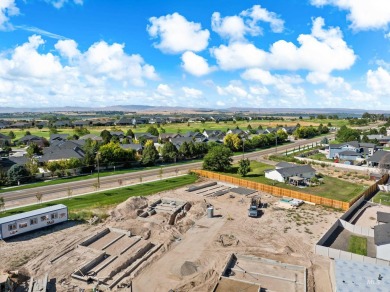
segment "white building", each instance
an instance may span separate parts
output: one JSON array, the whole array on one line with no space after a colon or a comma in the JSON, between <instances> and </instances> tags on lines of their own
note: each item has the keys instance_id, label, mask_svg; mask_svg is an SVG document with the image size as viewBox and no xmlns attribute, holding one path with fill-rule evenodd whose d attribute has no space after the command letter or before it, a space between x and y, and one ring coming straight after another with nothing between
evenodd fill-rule
<instances>
[{"instance_id":1,"label":"white building","mask_svg":"<svg viewBox=\"0 0 390 292\"><path fill-rule=\"evenodd\" d=\"M68 213L67 206L62 204L58 204L53 206L39 209L27 212L6 217L0 219L0 239L4 239L7 238L31 231L69 220L68 219Z\"/></svg>"},{"instance_id":2,"label":"white building","mask_svg":"<svg viewBox=\"0 0 390 292\"><path fill-rule=\"evenodd\" d=\"M276 169L270 170L266 170L265 172L265 176L266 178L280 182L284 182L290 178L292 177L296 177L303 178L307 180L309 180L313 177L315 176L315 169L314 169L309 165L303 165L287 164L287 163L283 165L285 167L280 168L280 164L276 165Z\"/></svg>"},{"instance_id":3,"label":"white building","mask_svg":"<svg viewBox=\"0 0 390 292\"><path fill-rule=\"evenodd\" d=\"M376 247L376 258L390 261L390 223L385 223L387 224L381 224L374 226L374 240Z\"/></svg>"}]
</instances>

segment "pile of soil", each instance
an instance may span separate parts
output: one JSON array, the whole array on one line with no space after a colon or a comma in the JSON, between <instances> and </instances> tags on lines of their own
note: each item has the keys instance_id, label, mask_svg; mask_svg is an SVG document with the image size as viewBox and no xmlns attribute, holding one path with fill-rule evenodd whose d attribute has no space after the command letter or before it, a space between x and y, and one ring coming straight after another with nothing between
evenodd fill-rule
<instances>
[{"instance_id":1,"label":"pile of soil","mask_svg":"<svg viewBox=\"0 0 390 292\"><path fill-rule=\"evenodd\" d=\"M110 213L111 219L117 221L117 220L126 219L133 219L137 218L139 211L139 210L144 209L148 206L148 199L144 197L132 197L120 204L113 210Z\"/></svg>"},{"instance_id":2,"label":"pile of soil","mask_svg":"<svg viewBox=\"0 0 390 292\"><path fill-rule=\"evenodd\" d=\"M183 276L188 276L197 272L197 267L193 262L189 261L185 261L181 267L180 271L180 275Z\"/></svg>"}]
</instances>

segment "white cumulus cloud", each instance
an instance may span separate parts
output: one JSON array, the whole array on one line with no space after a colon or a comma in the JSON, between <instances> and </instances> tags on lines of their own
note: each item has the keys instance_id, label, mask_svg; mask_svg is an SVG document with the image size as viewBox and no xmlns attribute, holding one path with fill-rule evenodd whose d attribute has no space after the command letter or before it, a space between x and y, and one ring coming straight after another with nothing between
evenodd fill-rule
<instances>
[{"instance_id":1,"label":"white cumulus cloud","mask_svg":"<svg viewBox=\"0 0 390 292\"><path fill-rule=\"evenodd\" d=\"M202 76L210 73L211 72L215 70L215 68L209 66L206 59L190 51L188 51L183 54L181 58L182 60L182 66L185 71L193 75L198 76Z\"/></svg>"},{"instance_id":2,"label":"white cumulus cloud","mask_svg":"<svg viewBox=\"0 0 390 292\"><path fill-rule=\"evenodd\" d=\"M77 48L78 44L73 40L60 40L55 44L55 48L61 55L62 56L69 59L72 59L80 55L80 51Z\"/></svg>"},{"instance_id":3,"label":"white cumulus cloud","mask_svg":"<svg viewBox=\"0 0 390 292\"><path fill-rule=\"evenodd\" d=\"M366 77L367 79L367 87L374 91L377 95L389 95L390 93L390 72L385 69L381 67L380 67L375 70L369 70Z\"/></svg>"},{"instance_id":4,"label":"white cumulus cloud","mask_svg":"<svg viewBox=\"0 0 390 292\"><path fill-rule=\"evenodd\" d=\"M59 9L63 7L63 6L69 2L73 2L75 4L79 5L83 5L83 0L65 0L46 0L44 1L52 5L56 8Z\"/></svg>"},{"instance_id":5,"label":"white cumulus cloud","mask_svg":"<svg viewBox=\"0 0 390 292\"><path fill-rule=\"evenodd\" d=\"M4 30L7 29L8 25L9 18L12 16L15 16L19 14L19 10L16 5L15 2L15 0L1 0L0 3L0 30Z\"/></svg>"},{"instance_id":6,"label":"white cumulus cloud","mask_svg":"<svg viewBox=\"0 0 390 292\"><path fill-rule=\"evenodd\" d=\"M231 84L227 85L229 86L223 87L217 86L217 91L219 95L228 95L236 97L240 97L243 98L248 96L248 94L246 90L239 86L238 86Z\"/></svg>"},{"instance_id":7,"label":"white cumulus cloud","mask_svg":"<svg viewBox=\"0 0 390 292\"><path fill-rule=\"evenodd\" d=\"M202 30L201 24L189 21L184 17L177 13L159 17L151 17L149 20L151 24L147 26L147 31L152 38L158 38L159 42L154 43L155 47L166 53L181 53L188 50L194 51L196 52L204 50L208 45L208 41L210 34L208 29Z\"/></svg>"},{"instance_id":8,"label":"white cumulus cloud","mask_svg":"<svg viewBox=\"0 0 390 292\"><path fill-rule=\"evenodd\" d=\"M193 88L186 87L182 87L182 89L186 97L191 98L198 98L202 96L203 94L204 93L200 90Z\"/></svg>"},{"instance_id":9,"label":"white cumulus cloud","mask_svg":"<svg viewBox=\"0 0 390 292\"><path fill-rule=\"evenodd\" d=\"M360 30L365 30L386 28L390 22L390 1L386 0L318 0L311 0L311 4L318 7L326 5L330 5L335 6L343 10L349 11L347 17L350 22L353 29Z\"/></svg>"},{"instance_id":10,"label":"white cumulus cloud","mask_svg":"<svg viewBox=\"0 0 390 292\"><path fill-rule=\"evenodd\" d=\"M214 12L212 16L212 30L220 35L221 37L229 39L231 41L240 41L245 39L245 35L248 34L252 36L256 36L262 34L263 29L259 26L259 22L264 22L269 23L273 32L281 33L284 29L284 21L278 17L275 13L269 11L259 5L254 5L253 7L247 10L243 11L238 15L222 17L219 12Z\"/></svg>"},{"instance_id":11,"label":"white cumulus cloud","mask_svg":"<svg viewBox=\"0 0 390 292\"><path fill-rule=\"evenodd\" d=\"M174 94L174 92L169 85L165 84L159 84L157 88L157 93L163 96L168 97L172 97Z\"/></svg>"},{"instance_id":12,"label":"white cumulus cloud","mask_svg":"<svg viewBox=\"0 0 390 292\"><path fill-rule=\"evenodd\" d=\"M319 72L329 73L335 70L342 70L349 69L354 63L356 59L354 52L343 39L340 29L332 27L328 29L323 28L325 24L323 18L319 17L314 19L311 34L301 34L298 38L299 47L293 43L282 40L278 41L272 44L269 53L256 47L252 44L237 42L232 43L227 46L223 45L212 49L212 54L216 59L219 66L224 70L230 70L255 67L260 67L269 70L275 69L280 70L305 70Z\"/></svg>"}]
</instances>

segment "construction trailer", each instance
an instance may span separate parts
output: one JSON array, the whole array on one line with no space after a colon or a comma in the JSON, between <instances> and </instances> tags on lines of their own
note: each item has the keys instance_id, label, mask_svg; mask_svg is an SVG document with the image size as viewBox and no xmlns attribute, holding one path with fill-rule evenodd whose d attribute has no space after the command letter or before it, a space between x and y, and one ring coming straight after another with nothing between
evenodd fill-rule
<instances>
[{"instance_id":1,"label":"construction trailer","mask_svg":"<svg viewBox=\"0 0 390 292\"><path fill-rule=\"evenodd\" d=\"M2 218L0 218L0 239L4 239L21 234L56 224L63 222L68 220L68 211L67 206L61 204L56 205L31 211Z\"/></svg>"}]
</instances>

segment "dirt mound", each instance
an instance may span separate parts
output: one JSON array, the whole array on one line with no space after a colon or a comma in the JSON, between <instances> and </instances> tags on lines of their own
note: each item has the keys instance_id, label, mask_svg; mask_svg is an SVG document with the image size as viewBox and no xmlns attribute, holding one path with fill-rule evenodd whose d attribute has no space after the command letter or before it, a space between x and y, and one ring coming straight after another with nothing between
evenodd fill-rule
<instances>
[{"instance_id":1,"label":"dirt mound","mask_svg":"<svg viewBox=\"0 0 390 292\"><path fill-rule=\"evenodd\" d=\"M225 247L233 246L237 246L239 242L239 240L232 234L221 234L217 239L216 241L222 246Z\"/></svg>"},{"instance_id":2,"label":"dirt mound","mask_svg":"<svg viewBox=\"0 0 390 292\"><path fill-rule=\"evenodd\" d=\"M216 284L218 280L218 273L213 269L211 269L201 273L195 275L191 278L186 278L186 280L182 281L180 285L174 289L178 292L199 291L211 291L212 289Z\"/></svg>"},{"instance_id":3,"label":"dirt mound","mask_svg":"<svg viewBox=\"0 0 390 292\"><path fill-rule=\"evenodd\" d=\"M110 213L111 218L115 220L118 220L124 218L129 218L134 219L138 216L139 210L146 208L148 205L148 199L144 197L133 197L120 204L113 210Z\"/></svg>"},{"instance_id":4,"label":"dirt mound","mask_svg":"<svg viewBox=\"0 0 390 292\"><path fill-rule=\"evenodd\" d=\"M187 276L193 274L197 272L197 267L193 262L189 261L185 261L183 265L181 267L180 272L181 276Z\"/></svg>"}]
</instances>

